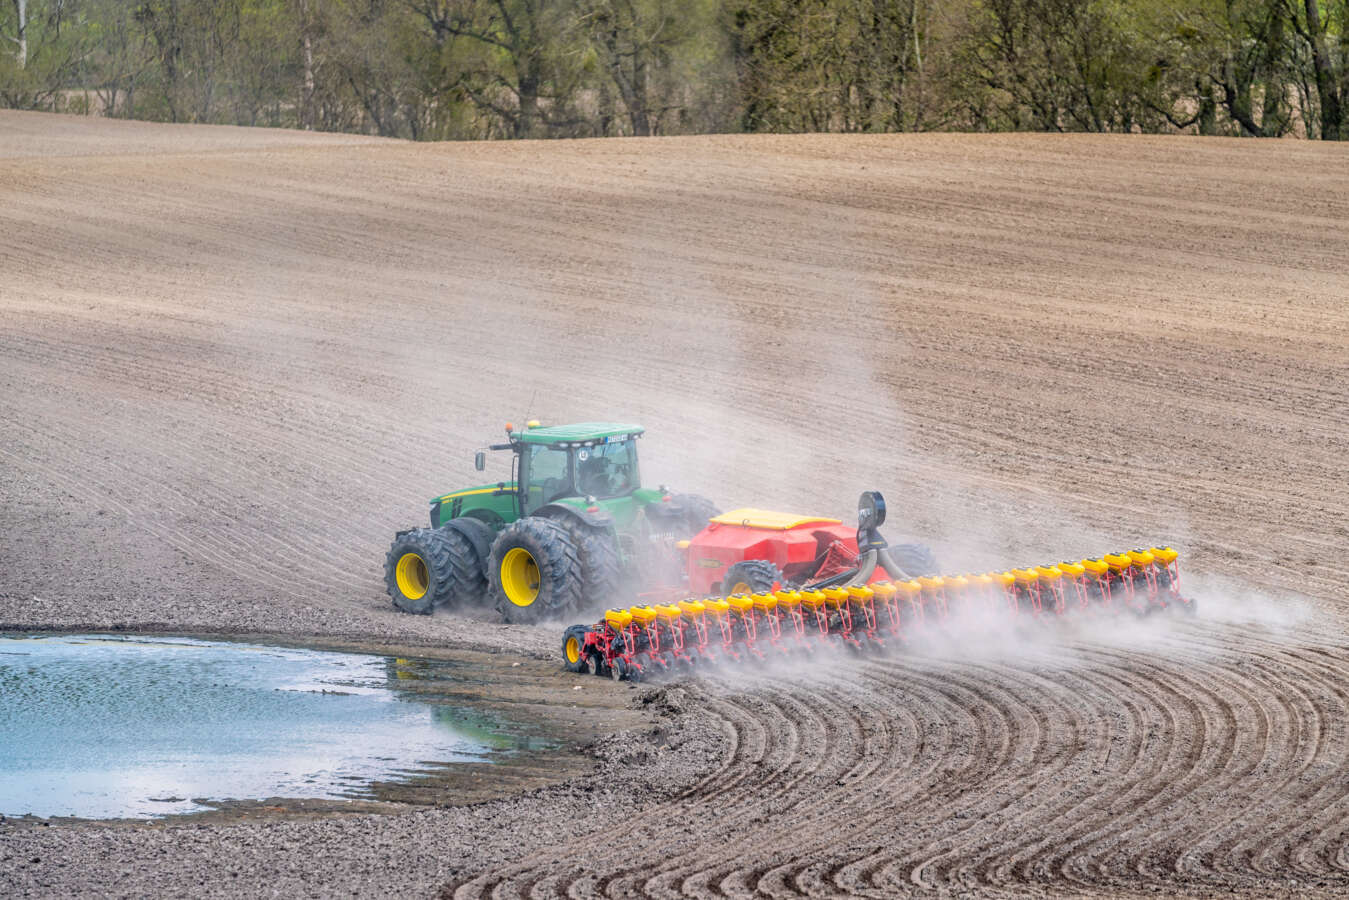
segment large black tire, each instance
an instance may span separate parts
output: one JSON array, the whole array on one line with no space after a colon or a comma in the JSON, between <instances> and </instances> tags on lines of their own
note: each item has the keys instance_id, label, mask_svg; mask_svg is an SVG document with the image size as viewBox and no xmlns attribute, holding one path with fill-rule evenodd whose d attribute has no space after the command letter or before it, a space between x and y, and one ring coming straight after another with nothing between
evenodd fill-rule
<instances>
[{"instance_id":1,"label":"large black tire","mask_svg":"<svg viewBox=\"0 0 1349 900\"><path fill-rule=\"evenodd\" d=\"M490 593L504 622L530 624L556 619L571 614L579 607L583 594L583 571L578 550L567 529L560 523L541 517L527 517L518 520L502 530L493 543L489 571ZM513 551L523 551L524 557Z\"/></svg>"},{"instance_id":2,"label":"large black tire","mask_svg":"<svg viewBox=\"0 0 1349 900\"><path fill-rule=\"evenodd\" d=\"M403 533L396 537L386 557L385 568L386 589L397 609L408 613L429 615L436 605L452 601L458 589L456 578L463 566L455 544L443 529L417 528Z\"/></svg>"},{"instance_id":3,"label":"large black tire","mask_svg":"<svg viewBox=\"0 0 1349 900\"><path fill-rule=\"evenodd\" d=\"M443 527L434 530L443 537L450 549L449 561L455 570L450 597L443 601L447 606L458 607L481 605L487 597L487 581L486 572L488 560L481 559L473 543L461 533L449 527Z\"/></svg>"},{"instance_id":4,"label":"large black tire","mask_svg":"<svg viewBox=\"0 0 1349 900\"><path fill-rule=\"evenodd\" d=\"M446 532L455 551L452 559L456 568L456 583L452 603L457 606L481 606L489 599L488 574L490 562L490 549L496 534L490 526L480 520L469 517L462 517L455 520L453 525L444 525L438 530ZM467 536L458 528L471 533Z\"/></svg>"},{"instance_id":5,"label":"large black tire","mask_svg":"<svg viewBox=\"0 0 1349 900\"><path fill-rule=\"evenodd\" d=\"M682 507L689 536L696 534L704 529L708 524L710 519L720 514L720 508L708 498L695 494L679 494L676 498Z\"/></svg>"},{"instance_id":6,"label":"large black tire","mask_svg":"<svg viewBox=\"0 0 1349 900\"><path fill-rule=\"evenodd\" d=\"M616 539L610 530L588 525L576 517L562 514L551 518L566 529L575 546L582 569L582 585L581 610L604 609L617 596L622 572Z\"/></svg>"},{"instance_id":7,"label":"large black tire","mask_svg":"<svg viewBox=\"0 0 1349 900\"><path fill-rule=\"evenodd\" d=\"M887 549L896 564L903 568L905 573L911 577L926 576L934 576L939 574L939 567L933 551L927 546L922 544L913 543L894 545Z\"/></svg>"},{"instance_id":8,"label":"large black tire","mask_svg":"<svg viewBox=\"0 0 1349 900\"><path fill-rule=\"evenodd\" d=\"M587 663L585 644L585 639L588 628L583 625L574 625L567 628L563 636L561 649L564 666L568 672L579 673L586 671Z\"/></svg>"},{"instance_id":9,"label":"large black tire","mask_svg":"<svg viewBox=\"0 0 1349 900\"><path fill-rule=\"evenodd\" d=\"M729 567L721 583L722 594L729 595L740 593L758 593L772 591L775 583L781 582L783 578L781 571L771 562L764 560L742 560Z\"/></svg>"}]
</instances>

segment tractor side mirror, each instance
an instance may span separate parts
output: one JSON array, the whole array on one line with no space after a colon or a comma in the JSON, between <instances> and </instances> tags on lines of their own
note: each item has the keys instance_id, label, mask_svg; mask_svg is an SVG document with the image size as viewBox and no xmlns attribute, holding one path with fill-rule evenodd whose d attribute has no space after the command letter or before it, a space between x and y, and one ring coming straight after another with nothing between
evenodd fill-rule
<instances>
[{"instance_id":1,"label":"tractor side mirror","mask_svg":"<svg viewBox=\"0 0 1349 900\"><path fill-rule=\"evenodd\" d=\"M484 471L485 467L485 452L480 450L475 453L474 460L474 466L477 471Z\"/></svg>"}]
</instances>

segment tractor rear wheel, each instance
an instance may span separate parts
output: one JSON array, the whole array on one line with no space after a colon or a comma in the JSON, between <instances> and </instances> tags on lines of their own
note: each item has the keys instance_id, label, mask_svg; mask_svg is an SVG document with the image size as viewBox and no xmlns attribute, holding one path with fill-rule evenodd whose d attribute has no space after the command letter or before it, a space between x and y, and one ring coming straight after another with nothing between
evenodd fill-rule
<instances>
[{"instance_id":1,"label":"tractor rear wheel","mask_svg":"<svg viewBox=\"0 0 1349 900\"><path fill-rule=\"evenodd\" d=\"M586 671L587 665L585 642L587 627L583 625L575 625L566 629L563 636L562 645L562 654L565 667L568 672L579 673Z\"/></svg>"},{"instance_id":2,"label":"tractor rear wheel","mask_svg":"<svg viewBox=\"0 0 1349 900\"><path fill-rule=\"evenodd\" d=\"M386 588L396 608L407 613L430 615L435 606L452 600L458 588L457 577L459 567L456 563L458 548L442 529L418 528L402 533L396 537L386 557L385 568Z\"/></svg>"},{"instance_id":3,"label":"tractor rear wheel","mask_svg":"<svg viewBox=\"0 0 1349 900\"><path fill-rule=\"evenodd\" d=\"M776 584L783 580L782 572L772 563L766 560L742 560L729 567L721 583L723 594L727 595L771 592Z\"/></svg>"},{"instance_id":4,"label":"tractor rear wheel","mask_svg":"<svg viewBox=\"0 0 1349 900\"><path fill-rule=\"evenodd\" d=\"M576 548L582 571L582 607L586 609L599 609L607 606L617 593L622 572L616 540L609 530L589 525L572 516L566 516L552 519L567 530Z\"/></svg>"},{"instance_id":5,"label":"tractor rear wheel","mask_svg":"<svg viewBox=\"0 0 1349 900\"><path fill-rule=\"evenodd\" d=\"M503 529L492 545L489 573L490 591L506 623L535 623L569 614L579 606L583 587L583 572L577 548L569 532L560 523L540 517L524 517Z\"/></svg>"},{"instance_id":6,"label":"tractor rear wheel","mask_svg":"<svg viewBox=\"0 0 1349 900\"><path fill-rule=\"evenodd\" d=\"M689 530L689 536L699 533L708 525L710 519L720 514L720 508L708 498L695 494L681 494L676 497L683 508L686 524Z\"/></svg>"}]
</instances>

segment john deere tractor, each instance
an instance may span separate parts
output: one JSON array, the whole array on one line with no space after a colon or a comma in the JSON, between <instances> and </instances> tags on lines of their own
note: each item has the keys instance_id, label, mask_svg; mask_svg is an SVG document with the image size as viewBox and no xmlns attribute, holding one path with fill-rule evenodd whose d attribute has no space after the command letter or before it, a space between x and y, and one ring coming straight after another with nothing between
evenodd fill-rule
<instances>
[{"instance_id":1,"label":"john deere tractor","mask_svg":"<svg viewBox=\"0 0 1349 900\"><path fill-rule=\"evenodd\" d=\"M706 498L641 487L636 443L645 430L637 425L592 423L542 427L532 420L520 433L507 424L507 441L487 449L512 452L512 480L454 491L430 500L430 527L398 532L385 561L386 587L397 609L429 615L435 607L494 603L506 622L534 622L563 617L607 604L622 587L645 582L666 583L679 573L675 542L699 532L718 511ZM485 470L485 451L475 453L475 469Z\"/></svg>"}]
</instances>

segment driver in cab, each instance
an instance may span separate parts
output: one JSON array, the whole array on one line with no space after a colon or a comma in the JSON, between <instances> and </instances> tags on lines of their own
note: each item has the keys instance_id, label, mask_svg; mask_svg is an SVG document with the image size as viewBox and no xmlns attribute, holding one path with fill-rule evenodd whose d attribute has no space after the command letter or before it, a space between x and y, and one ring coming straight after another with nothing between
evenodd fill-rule
<instances>
[{"instance_id":1,"label":"driver in cab","mask_svg":"<svg viewBox=\"0 0 1349 900\"><path fill-rule=\"evenodd\" d=\"M630 488L630 476L626 466L611 464L610 460L597 453L591 453L587 458L580 461L578 469L578 487L581 493L598 497L613 497L624 493Z\"/></svg>"}]
</instances>

